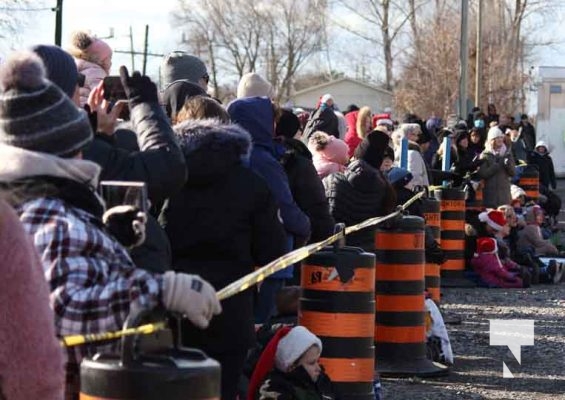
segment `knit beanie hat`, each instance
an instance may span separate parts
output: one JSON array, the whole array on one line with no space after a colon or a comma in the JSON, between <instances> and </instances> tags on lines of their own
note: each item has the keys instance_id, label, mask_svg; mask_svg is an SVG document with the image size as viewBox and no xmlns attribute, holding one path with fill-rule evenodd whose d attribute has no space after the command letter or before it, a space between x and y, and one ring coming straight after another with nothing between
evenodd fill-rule
<instances>
[{"instance_id":1,"label":"knit beanie hat","mask_svg":"<svg viewBox=\"0 0 565 400\"><path fill-rule=\"evenodd\" d=\"M495 210L491 210L480 213L478 217L481 222L485 223L497 231L501 231L507 222L504 213L501 211Z\"/></svg>"},{"instance_id":2,"label":"knit beanie hat","mask_svg":"<svg viewBox=\"0 0 565 400\"><path fill-rule=\"evenodd\" d=\"M86 113L75 106L71 99L45 77L45 67L37 55L29 51L25 51L12 54L6 62L0 66L0 143L33 151L47 153L62 157L74 155L92 140L92 130Z\"/></svg>"},{"instance_id":3,"label":"knit beanie hat","mask_svg":"<svg viewBox=\"0 0 565 400\"><path fill-rule=\"evenodd\" d=\"M200 79L207 75L207 68L201 59L182 51L173 51L164 58L161 64L161 83L163 88L175 81L185 79L193 83L198 84Z\"/></svg>"},{"instance_id":4,"label":"knit beanie hat","mask_svg":"<svg viewBox=\"0 0 565 400\"><path fill-rule=\"evenodd\" d=\"M366 136L363 140L357 147L354 152L355 158L363 160L376 169L380 169L385 151L389 144L390 138L386 133L376 130L374 130Z\"/></svg>"},{"instance_id":5,"label":"knit beanie hat","mask_svg":"<svg viewBox=\"0 0 565 400\"><path fill-rule=\"evenodd\" d=\"M504 135L503 133L498 126L494 126L489 129L487 137L487 142L491 142L490 141L499 137L504 137Z\"/></svg>"},{"instance_id":6,"label":"knit beanie hat","mask_svg":"<svg viewBox=\"0 0 565 400\"><path fill-rule=\"evenodd\" d=\"M293 365L311 346L316 346L322 351L322 343L320 339L306 328L302 326L296 326L285 336L279 341L275 356L275 365L281 372L288 372Z\"/></svg>"},{"instance_id":7,"label":"knit beanie hat","mask_svg":"<svg viewBox=\"0 0 565 400\"><path fill-rule=\"evenodd\" d=\"M65 94L71 98L74 96L75 91L78 80L78 72L76 64L71 55L59 47L52 45L36 45L30 49L41 58L46 69L47 78L60 88Z\"/></svg>"},{"instance_id":8,"label":"knit beanie hat","mask_svg":"<svg viewBox=\"0 0 565 400\"><path fill-rule=\"evenodd\" d=\"M257 73L251 72L250 73L244 74L240 80L237 90L237 98L254 97L265 97L272 98L274 94L272 85Z\"/></svg>"},{"instance_id":9,"label":"knit beanie hat","mask_svg":"<svg viewBox=\"0 0 565 400\"><path fill-rule=\"evenodd\" d=\"M512 184L510 187L511 198L514 200L519 199L521 195L522 196L526 196L526 192L520 187L516 185Z\"/></svg>"},{"instance_id":10,"label":"knit beanie hat","mask_svg":"<svg viewBox=\"0 0 565 400\"><path fill-rule=\"evenodd\" d=\"M392 185L396 187L403 187L410 183L413 178L412 173L406 169L398 167L392 167L387 174L387 178Z\"/></svg>"},{"instance_id":11,"label":"knit beanie hat","mask_svg":"<svg viewBox=\"0 0 565 400\"><path fill-rule=\"evenodd\" d=\"M280 118L276 126L276 136L283 136L287 138L293 138L301 127L300 119L291 111L283 108Z\"/></svg>"},{"instance_id":12,"label":"knit beanie hat","mask_svg":"<svg viewBox=\"0 0 565 400\"><path fill-rule=\"evenodd\" d=\"M162 95L162 103L164 104L166 113L169 118L174 119L179 111L181 110L187 100L196 96L203 96L208 97L208 95L202 87L194 83L187 80L178 80L171 83L167 86L165 88Z\"/></svg>"},{"instance_id":13,"label":"knit beanie hat","mask_svg":"<svg viewBox=\"0 0 565 400\"><path fill-rule=\"evenodd\" d=\"M106 42L84 31L76 31L71 34L71 44L68 49L70 54L75 57L101 65L102 60L106 59L112 56L112 49Z\"/></svg>"}]
</instances>

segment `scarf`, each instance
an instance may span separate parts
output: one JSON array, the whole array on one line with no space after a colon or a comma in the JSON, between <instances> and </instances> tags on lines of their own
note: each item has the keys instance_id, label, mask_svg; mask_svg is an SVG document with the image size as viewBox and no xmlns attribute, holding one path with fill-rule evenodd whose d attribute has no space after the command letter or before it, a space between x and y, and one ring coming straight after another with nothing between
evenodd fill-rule
<instances>
[{"instance_id":1,"label":"scarf","mask_svg":"<svg viewBox=\"0 0 565 400\"><path fill-rule=\"evenodd\" d=\"M24 201L35 198L46 197L55 197L63 200L76 207L84 210L97 217L101 217L104 210L104 203L96 192L100 167L95 163L79 159L65 159L44 153L31 151L7 145L0 145L0 159L4 162L0 163L0 181L3 187L16 192L16 202L20 194Z\"/></svg>"}]
</instances>

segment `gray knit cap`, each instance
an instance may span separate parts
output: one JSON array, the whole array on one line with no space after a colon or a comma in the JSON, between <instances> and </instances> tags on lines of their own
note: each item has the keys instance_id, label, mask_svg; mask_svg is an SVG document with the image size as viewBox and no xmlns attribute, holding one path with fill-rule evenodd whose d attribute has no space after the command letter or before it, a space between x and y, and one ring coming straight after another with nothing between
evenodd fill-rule
<instances>
[{"instance_id":1,"label":"gray knit cap","mask_svg":"<svg viewBox=\"0 0 565 400\"><path fill-rule=\"evenodd\" d=\"M207 69L202 60L197 57L182 51L173 51L164 58L161 64L161 85L163 88L175 81L183 79L198 84L200 79L207 75Z\"/></svg>"},{"instance_id":2,"label":"gray knit cap","mask_svg":"<svg viewBox=\"0 0 565 400\"><path fill-rule=\"evenodd\" d=\"M0 143L33 151L42 152L64 157L74 155L91 141L93 135L88 118L84 110L80 110L59 88L46 79L45 68L40 58L35 54L29 51L23 51L12 54L6 62L0 66Z\"/></svg>"}]
</instances>

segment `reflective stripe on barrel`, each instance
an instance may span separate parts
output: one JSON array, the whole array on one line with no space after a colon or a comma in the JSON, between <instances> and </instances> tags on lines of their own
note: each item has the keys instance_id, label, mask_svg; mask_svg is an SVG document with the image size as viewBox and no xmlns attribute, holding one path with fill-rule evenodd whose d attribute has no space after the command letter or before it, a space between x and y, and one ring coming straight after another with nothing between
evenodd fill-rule
<instances>
[{"instance_id":1,"label":"reflective stripe on barrel","mask_svg":"<svg viewBox=\"0 0 565 400\"><path fill-rule=\"evenodd\" d=\"M375 308L374 288L375 282L375 256L371 253L366 253L357 248L345 247L336 252L329 250L323 250L306 259L302 265L301 278L302 294L300 300L299 324L305 326L322 340L323 350L320 362L324 367L341 397L363 400L374 399L373 383L375 366L374 347L374 330ZM336 264L353 271L353 278L344 283L337 274Z\"/></svg>"},{"instance_id":2,"label":"reflective stripe on barrel","mask_svg":"<svg viewBox=\"0 0 565 400\"><path fill-rule=\"evenodd\" d=\"M428 198L423 200L423 214L426 225L432 233L432 237L439 243L441 242L440 235L441 229L441 225L440 202L432 198ZM426 260L425 267L425 287L434 301L438 304L440 303L440 265L435 263L427 262Z\"/></svg>"},{"instance_id":3,"label":"reflective stripe on barrel","mask_svg":"<svg viewBox=\"0 0 565 400\"><path fill-rule=\"evenodd\" d=\"M465 244L465 191L451 188L442 188L434 192L436 199L440 200L441 220L441 246L446 256L447 260L441 267L441 278L463 278L465 266L465 258L464 254Z\"/></svg>"},{"instance_id":4,"label":"reflective stripe on barrel","mask_svg":"<svg viewBox=\"0 0 565 400\"><path fill-rule=\"evenodd\" d=\"M393 228L378 228L375 238L377 262L376 271L376 283L375 348L378 372L383 376L433 376L446 373L446 369L435 365L426 356L425 306L424 291L424 221L421 217L405 216L400 219Z\"/></svg>"},{"instance_id":5,"label":"reflective stripe on barrel","mask_svg":"<svg viewBox=\"0 0 565 400\"><path fill-rule=\"evenodd\" d=\"M526 196L536 202L539 200L539 172L535 166L527 166L519 179L518 184L526 193Z\"/></svg>"}]
</instances>

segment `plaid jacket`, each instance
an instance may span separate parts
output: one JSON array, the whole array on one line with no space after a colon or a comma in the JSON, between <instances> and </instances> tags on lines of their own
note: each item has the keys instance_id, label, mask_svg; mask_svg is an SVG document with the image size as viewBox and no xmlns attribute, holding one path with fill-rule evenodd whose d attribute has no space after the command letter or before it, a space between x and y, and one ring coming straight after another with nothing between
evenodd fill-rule
<instances>
[{"instance_id":1,"label":"plaid jacket","mask_svg":"<svg viewBox=\"0 0 565 400\"><path fill-rule=\"evenodd\" d=\"M136 268L125 248L105 232L100 221L87 212L69 205L62 200L54 198L40 198L23 203L17 210L25 230L31 235L42 262L45 277L50 287L50 302L55 315L56 333L61 335L96 333L120 330L131 308L148 308L156 306L160 302L162 283L161 277ZM76 353L69 351L69 364L78 363L87 350L80 346Z\"/></svg>"}]
</instances>

